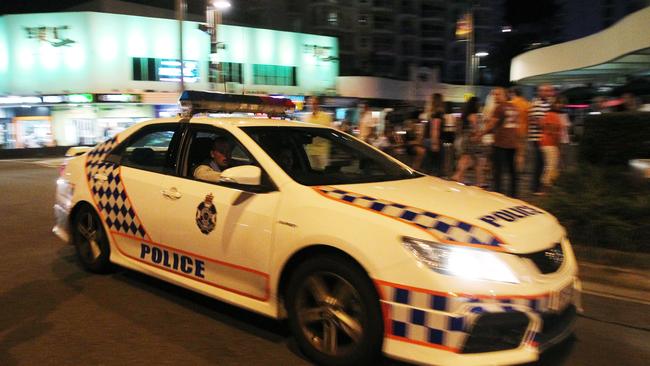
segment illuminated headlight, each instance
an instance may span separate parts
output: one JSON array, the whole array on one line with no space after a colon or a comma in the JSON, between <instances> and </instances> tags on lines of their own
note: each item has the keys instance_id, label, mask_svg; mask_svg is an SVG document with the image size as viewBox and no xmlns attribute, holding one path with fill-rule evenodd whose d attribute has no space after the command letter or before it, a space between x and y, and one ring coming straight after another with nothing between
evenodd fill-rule
<instances>
[{"instance_id":1,"label":"illuminated headlight","mask_svg":"<svg viewBox=\"0 0 650 366\"><path fill-rule=\"evenodd\" d=\"M485 280L514 283L519 283L518 279L510 269L498 256L495 252L488 250L478 249L452 245L445 245L433 242L403 236L402 241L406 248L421 262L429 267L436 272L468 279L477 280Z\"/></svg>"}]
</instances>

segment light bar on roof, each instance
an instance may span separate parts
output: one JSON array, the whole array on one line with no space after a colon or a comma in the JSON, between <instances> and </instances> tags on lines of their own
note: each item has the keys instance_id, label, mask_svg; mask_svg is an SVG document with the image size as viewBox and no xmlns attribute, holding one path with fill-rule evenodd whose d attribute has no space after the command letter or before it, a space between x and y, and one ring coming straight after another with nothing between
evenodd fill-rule
<instances>
[{"instance_id":1,"label":"light bar on roof","mask_svg":"<svg viewBox=\"0 0 650 366\"><path fill-rule=\"evenodd\" d=\"M182 93L179 101L183 114L191 116L198 113L264 113L271 116L283 115L294 110L294 104L290 99L270 97L246 95L228 94L209 92L187 90Z\"/></svg>"}]
</instances>

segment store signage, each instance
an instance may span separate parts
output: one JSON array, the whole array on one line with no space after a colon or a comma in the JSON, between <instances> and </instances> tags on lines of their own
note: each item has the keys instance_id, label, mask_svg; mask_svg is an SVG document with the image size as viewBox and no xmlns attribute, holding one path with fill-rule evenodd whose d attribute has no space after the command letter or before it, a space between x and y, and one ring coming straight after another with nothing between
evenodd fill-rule
<instances>
[{"instance_id":1,"label":"store signage","mask_svg":"<svg viewBox=\"0 0 650 366\"><path fill-rule=\"evenodd\" d=\"M53 104L64 103L93 103L93 94L71 94L69 95L47 95L42 97L43 103Z\"/></svg>"},{"instance_id":2,"label":"store signage","mask_svg":"<svg viewBox=\"0 0 650 366\"><path fill-rule=\"evenodd\" d=\"M48 104L71 103L92 103L94 100L93 94L86 93L84 94L54 95L46 95L41 97L37 96L12 96L0 97L0 104L39 104L43 103Z\"/></svg>"},{"instance_id":3,"label":"store signage","mask_svg":"<svg viewBox=\"0 0 650 366\"><path fill-rule=\"evenodd\" d=\"M337 61L338 58L330 55L332 47L327 46L323 46L311 44L303 44L303 53L312 55L315 59L323 61Z\"/></svg>"},{"instance_id":4,"label":"store signage","mask_svg":"<svg viewBox=\"0 0 650 366\"><path fill-rule=\"evenodd\" d=\"M65 101L72 103L92 103L93 101L93 94L71 94L66 96L67 100Z\"/></svg>"},{"instance_id":5,"label":"store signage","mask_svg":"<svg viewBox=\"0 0 650 366\"><path fill-rule=\"evenodd\" d=\"M97 94L97 100L100 102L111 102L116 103L114 102L125 103L133 103L141 101L140 95L134 94Z\"/></svg>"},{"instance_id":6,"label":"store signage","mask_svg":"<svg viewBox=\"0 0 650 366\"><path fill-rule=\"evenodd\" d=\"M38 104L42 103L42 101L40 97L30 96L23 97L19 96L9 96L5 97L0 97L0 104Z\"/></svg>"},{"instance_id":7,"label":"store signage","mask_svg":"<svg viewBox=\"0 0 650 366\"><path fill-rule=\"evenodd\" d=\"M75 43L75 41L66 37L65 36L65 32L71 27L67 26L49 27L42 26L36 27L26 27L24 28L27 34L27 38L32 39L36 39L43 43L47 43L54 47L68 46L73 43Z\"/></svg>"},{"instance_id":8,"label":"store signage","mask_svg":"<svg viewBox=\"0 0 650 366\"><path fill-rule=\"evenodd\" d=\"M44 103L51 103L53 104L58 103L62 103L66 101L66 96L64 95L47 95L42 98Z\"/></svg>"},{"instance_id":9,"label":"store signage","mask_svg":"<svg viewBox=\"0 0 650 366\"><path fill-rule=\"evenodd\" d=\"M167 59L163 59L159 61L158 68L158 81L171 81L176 82L180 81L181 71L181 63L179 60ZM198 81L199 77L198 61L184 61L183 76L184 82L193 83Z\"/></svg>"}]
</instances>

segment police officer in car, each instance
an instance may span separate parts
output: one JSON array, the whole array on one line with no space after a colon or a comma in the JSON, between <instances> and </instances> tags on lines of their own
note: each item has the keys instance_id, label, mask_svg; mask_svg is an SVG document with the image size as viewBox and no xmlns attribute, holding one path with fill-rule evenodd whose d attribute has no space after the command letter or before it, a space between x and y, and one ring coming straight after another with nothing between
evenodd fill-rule
<instances>
[{"instance_id":1,"label":"police officer in car","mask_svg":"<svg viewBox=\"0 0 650 366\"><path fill-rule=\"evenodd\" d=\"M210 153L210 158L194 169L193 176L197 179L212 182L218 182L221 176L221 172L229 167L231 148L230 144L227 138L223 137L218 137L213 141Z\"/></svg>"}]
</instances>

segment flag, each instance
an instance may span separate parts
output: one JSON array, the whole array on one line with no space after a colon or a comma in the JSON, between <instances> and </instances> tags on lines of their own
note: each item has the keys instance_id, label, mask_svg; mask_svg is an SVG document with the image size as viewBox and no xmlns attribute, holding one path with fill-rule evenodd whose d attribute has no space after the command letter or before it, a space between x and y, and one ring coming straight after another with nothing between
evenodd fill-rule
<instances>
[{"instance_id":1,"label":"flag","mask_svg":"<svg viewBox=\"0 0 650 366\"><path fill-rule=\"evenodd\" d=\"M455 33L457 38L467 39L471 33L473 29L473 21L471 13L465 13L457 22L456 32Z\"/></svg>"}]
</instances>

